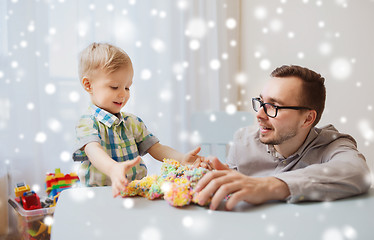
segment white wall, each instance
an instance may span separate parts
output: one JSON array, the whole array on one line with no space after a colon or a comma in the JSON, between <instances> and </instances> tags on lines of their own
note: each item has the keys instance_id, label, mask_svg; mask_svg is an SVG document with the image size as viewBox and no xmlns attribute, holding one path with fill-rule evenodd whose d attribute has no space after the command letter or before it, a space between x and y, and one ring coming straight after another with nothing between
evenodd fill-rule
<instances>
[{"instance_id":1,"label":"white wall","mask_svg":"<svg viewBox=\"0 0 374 240\"><path fill-rule=\"evenodd\" d=\"M271 71L277 67L286 64L294 64L304 66L322 74L326 80L327 98L325 111L318 126L322 126L331 123L340 131L351 134L358 143L358 148L366 157L371 169L374 170L374 153L372 149L374 144L374 99L373 95L374 85L374 29L371 25L374 21L374 0L350 1L317 1L299 0L265 1L255 0L247 1L243 0L241 25L243 30L241 43L242 49L241 63L244 71L248 77L246 92L242 97L245 107L250 108L249 99L259 94Z\"/></svg>"}]
</instances>

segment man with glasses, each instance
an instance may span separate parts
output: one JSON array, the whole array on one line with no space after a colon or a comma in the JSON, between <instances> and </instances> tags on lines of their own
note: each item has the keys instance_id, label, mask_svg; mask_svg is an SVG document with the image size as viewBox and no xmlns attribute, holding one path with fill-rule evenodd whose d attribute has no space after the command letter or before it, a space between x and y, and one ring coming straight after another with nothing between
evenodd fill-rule
<instances>
[{"instance_id":1,"label":"man with glasses","mask_svg":"<svg viewBox=\"0 0 374 240\"><path fill-rule=\"evenodd\" d=\"M239 129L234 136L234 142L230 149L227 160L228 166L223 164L215 157L210 158L213 167L218 170L210 172L200 180L196 188L200 193L199 204L204 204L212 197L210 208L215 209L226 196L231 196L226 203L226 208L230 210L240 201L245 201L252 204L260 204L270 200L285 200L289 202L308 201L324 201L337 199L359 194L367 191L371 184L371 175L363 155L358 151L356 141L349 135L340 133L331 125L320 128L315 127L319 121L324 109L326 94L324 83L325 79L318 73L303 67L291 65L277 68L271 74L271 78L259 96L251 100L259 126Z\"/></svg>"}]
</instances>

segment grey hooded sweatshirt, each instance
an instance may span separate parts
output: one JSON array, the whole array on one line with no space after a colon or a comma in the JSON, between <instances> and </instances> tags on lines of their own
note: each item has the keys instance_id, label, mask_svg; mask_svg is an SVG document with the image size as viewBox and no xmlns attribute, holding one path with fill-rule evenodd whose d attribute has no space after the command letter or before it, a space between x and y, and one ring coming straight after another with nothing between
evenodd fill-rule
<instances>
[{"instance_id":1,"label":"grey hooded sweatshirt","mask_svg":"<svg viewBox=\"0 0 374 240\"><path fill-rule=\"evenodd\" d=\"M274 146L261 143L259 139L259 129L252 126L239 129L235 134L233 143L230 148L227 161L229 167L249 176L273 176L285 182L288 186L291 194L288 199L288 202L309 201L329 201L359 194L366 192L370 188L371 182L371 175L364 156L358 151L356 141L349 135L340 133L331 125L320 128L312 128L305 141L301 147L292 155L287 158L282 157L275 149Z\"/></svg>"}]
</instances>

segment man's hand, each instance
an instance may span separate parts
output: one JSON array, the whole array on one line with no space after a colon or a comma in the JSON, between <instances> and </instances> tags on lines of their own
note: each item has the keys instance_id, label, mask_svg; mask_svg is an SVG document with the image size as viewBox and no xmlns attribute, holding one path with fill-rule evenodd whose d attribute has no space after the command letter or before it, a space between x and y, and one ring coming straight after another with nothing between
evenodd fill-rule
<instances>
[{"instance_id":1,"label":"man's hand","mask_svg":"<svg viewBox=\"0 0 374 240\"><path fill-rule=\"evenodd\" d=\"M194 167L201 167L205 168L209 170L229 170L229 168L227 164L223 164L219 161L217 157L211 156L207 156L209 157L201 157L196 160L193 164Z\"/></svg>"},{"instance_id":2,"label":"man's hand","mask_svg":"<svg viewBox=\"0 0 374 240\"><path fill-rule=\"evenodd\" d=\"M200 157L199 159L198 157L192 165L196 168L200 167L210 170L210 171L213 170L213 166L211 162L210 162L208 158L204 157Z\"/></svg>"},{"instance_id":3,"label":"man's hand","mask_svg":"<svg viewBox=\"0 0 374 240\"><path fill-rule=\"evenodd\" d=\"M290 195L288 186L282 181L274 177L250 177L242 174L234 170L220 170L218 171L213 171L206 174L198 183L195 189L199 194L199 204L204 205L210 197L212 197L210 209L214 210L218 207L220 203L227 195L231 194L231 196L225 205L228 210L232 210L240 201L245 201L252 204L260 204L270 200L283 200ZM226 166L221 163L220 167Z\"/></svg>"},{"instance_id":4,"label":"man's hand","mask_svg":"<svg viewBox=\"0 0 374 240\"><path fill-rule=\"evenodd\" d=\"M118 163L112 167L111 171L110 172L110 176L112 184L112 189L113 197L118 197L116 196L120 195L121 191L125 191L125 185L129 183L126 177L126 172L133 167L140 163L141 159L139 155L138 157L132 160Z\"/></svg>"}]
</instances>

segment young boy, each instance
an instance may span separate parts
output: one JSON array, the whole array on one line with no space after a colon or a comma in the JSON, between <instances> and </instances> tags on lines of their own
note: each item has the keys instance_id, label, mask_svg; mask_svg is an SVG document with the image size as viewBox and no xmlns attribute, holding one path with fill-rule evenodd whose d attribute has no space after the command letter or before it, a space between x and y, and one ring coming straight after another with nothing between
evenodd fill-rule
<instances>
[{"instance_id":1,"label":"young boy","mask_svg":"<svg viewBox=\"0 0 374 240\"><path fill-rule=\"evenodd\" d=\"M130 88L133 80L133 69L131 60L123 50L110 44L98 43L93 43L80 53L79 74L81 84L90 96L91 103L86 113L82 115L76 127L77 142L73 156L74 161L82 161L79 172L80 181L87 186L99 186L112 185L113 197L118 196L128 182L135 179L140 179L147 175L147 169L143 161L140 157L148 153L154 158L161 161L165 158L173 158L184 164L191 164L201 157L196 154L200 151L199 147L187 154L183 154L167 146L160 144L158 139L148 131L141 119L131 114L120 111L126 104L130 96Z\"/></svg>"}]
</instances>

